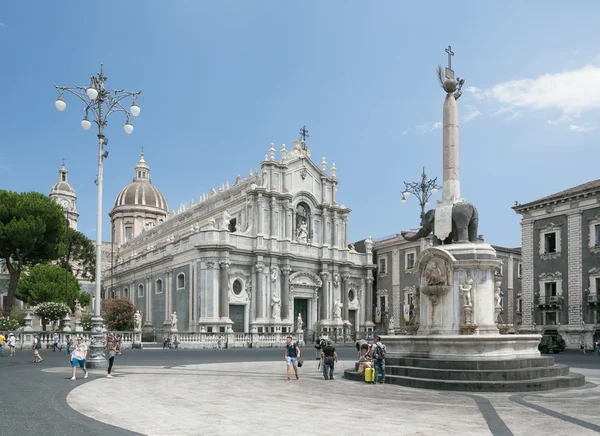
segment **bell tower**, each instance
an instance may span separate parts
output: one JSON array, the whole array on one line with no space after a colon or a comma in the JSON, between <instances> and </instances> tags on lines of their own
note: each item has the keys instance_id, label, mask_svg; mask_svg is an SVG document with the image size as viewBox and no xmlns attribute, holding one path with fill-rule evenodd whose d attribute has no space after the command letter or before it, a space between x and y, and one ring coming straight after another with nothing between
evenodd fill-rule
<instances>
[{"instance_id":1,"label":"bell tower","mask_svg":"<svg viewBox=\"0 0 600 436\"><path fill-rule=\"evenodd\" d=\"M78 218L79 216L76 205L77 201L77 196L75 191L68 182L68 173L63 159L62 165L59 171L59 177L57 182L50 191L49 197L60 206L63 210L71 228L77 231Z\"/></svg>"}]
</instances>

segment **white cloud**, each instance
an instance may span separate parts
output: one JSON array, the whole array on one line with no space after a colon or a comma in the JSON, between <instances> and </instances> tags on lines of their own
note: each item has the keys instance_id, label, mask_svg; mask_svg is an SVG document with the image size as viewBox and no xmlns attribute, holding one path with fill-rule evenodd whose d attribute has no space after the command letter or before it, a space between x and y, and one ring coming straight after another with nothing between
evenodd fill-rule
<instances>
[{"instance_id":1,"label":"white cloud","mask_svg":"<svg viewBox=\"0 0 600 436\"><path fill-rule=\"evenodd\" d=\"M425 134L441 128L442 126L442 122L429 122L417 125L416 125L414 129L417 134Z\"/></svg>"},{"instance_id":2,"label":"white cloud","mask_svg":"<svg viewBox=\"0 0 600 436\"><path fill-rule=\"evenodd\" d=\"M469 122L478 117L481 113L477 108L471 107L470 107L464 117L464 123Z\"/></svg>"},{"instance_id":3,"label":"white cloud","mask_svg":"<svg viewBox=\"0 0 600 436\"><path fill-rule=\"evenodd\" d=\"M468 87L467 90L478 100L486 100L501 104L499 112L516 112L524 110L556 110L561 112L563 118L576 117L590 111L600 109L600 66L588 65L582 68L559 73L547 74L531 79L524 79L514 80L498 84L488 89L483 90L476 87Z\"/></svg>"},{"instance_id":4,"label":"white cloud","mask_svg":"<svg viewBox=\"0 0 600 436\"><path fill-rule=\"evenodd\" d=\"M408 131L406 130L402 132L401 135L403 136L408 134Z\"/></svg>"},{"instance_id":5,"label":"white cloud","mask_svg":"<svg viewBox=\"0 0 600 436\"><path fill-rule=\"evenodd\" d=\"M572 124L568 126L570 131L579 132L590 132L596 130L597 126L589 124L580 125L576 125Z\"/></svg>"},{"instance_id":6,"label":"white cloud","mask_svg":"<svg viewBox=\"0 0 600 436\"><path fill-rule=\"evenodd\" d=\"M5 23L0 22L0 27L2 28L6 28L7 27Z\"/></svg>"}]
</instances>

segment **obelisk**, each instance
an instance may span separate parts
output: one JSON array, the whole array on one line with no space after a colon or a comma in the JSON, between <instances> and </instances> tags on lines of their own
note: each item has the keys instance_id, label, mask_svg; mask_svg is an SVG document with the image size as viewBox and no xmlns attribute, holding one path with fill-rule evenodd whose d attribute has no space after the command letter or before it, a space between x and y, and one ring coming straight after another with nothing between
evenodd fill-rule
<instances>
[{"instance_id":1,"label":"obelisk","mask_svg":"<svg viewBox=\"0 0 600 436\"><path fill-rule=\"evenodd\" d=\"M451 45L445 50L448 55L448 65L442 78L441 66L438 70L439 79L446 94L443 107L443 191L442 200L436 205L435 228L435 236L443 241L447 238L452 230L452 207L454 203L462 201L460 189L459 168L459 141L457 100L460 96L464 79L454 78L454 72L451 67L451 59L454 54L451 50Z\"/></svg>"}]
</instances>

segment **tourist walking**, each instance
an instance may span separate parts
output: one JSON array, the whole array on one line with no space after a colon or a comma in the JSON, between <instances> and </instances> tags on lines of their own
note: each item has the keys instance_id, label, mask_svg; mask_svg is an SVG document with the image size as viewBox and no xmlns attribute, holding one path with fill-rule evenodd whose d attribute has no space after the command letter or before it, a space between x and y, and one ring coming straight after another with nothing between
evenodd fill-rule
<instances>
[{"instance_id":1,"label":"tourist walking","mask_svg":"<svg viewBox=\"0 0 600 436\"><path fill-rule=\"evenodd\" d=\"M375 383L385 383L385 359L387 350L385 345L380 341L380 336L375 336L374 341L372 348L373 359L375 372Z\"/></svg>"},{"instance_id":2,"label":"tourist walking","mask_svg":"<svg viewBox=\"0 0 600 436\"><path fill-rule=\"evenodd\" d=\"M9 335L8 340L8 344L10 352L10 356L13 357L15 356L16 340L16 339L13 333L11 332Z\"/></svg>"},{"instance_id":3,"label":"tourist walking","mask_svg":"<svg viewBox=\"0 0 600 436\"><path fill-rule=\"evenodd\" d=\"M120 334L119 333L116 337L115 348L116 348L116 352L117 354L121 354L122 339Z\"/></svg>"},{"instance_id":4,"label":"tourist walking","mask_svg":"<svg viewBox=\"0 0 600 436\"><path fill-rule=\"evenodd\" d=\"M580 352L583 354L585 354L585 345L583 340L581 341L580 342Z\"/></svg>"},{"instance_id":5,"label":"tourist walking","mask_svg":"<svg viewBox=\"0 0 600 436\"><path fill-rule=\"evenodd\" d=\"M88 378L88 373L85 367L85 362L87 355L88 348L81 337L77 337L77 343L72 346L71 358L72 374L71 380L76 380L76 370L78 365L83 370L84 374L84 378Z\"/></svg>"},{"instance_id":6,"label":"tourist walking","mask_svg":"<svg viewBox=\"0 0 600 436\"><path fill-rule=\"evenodd\" d=\"M115 357L117 353L117 347L114 340L115 339L112 335L108 335L107 342L107 347L108 353L107 353L109 365L108 364L107 377L111 379L114 378L111 374L111 372L114 362Z\"/></svg>"},{"instance_id":7,"label":"tourist walking","mask_svg":"<svg viewBox=\"0 0 600 436\"><path fill-rule=\"evenodd\" d=\"M58 333L56 333L54 334L53 343L53 352L55 352L58 347L59 351L62 351L62 347L59 346L59 341L60 339Z\"/></svg>"},{"instance_id":8,"label":"tourist walking","mask_svg":"<svg viewBox=\"0 0 600 436\"><path fill-rule=\"evenodd\" d=\"M41 339L38 335L37 333L34 333L32 346L34 358L33 362L36 363L43 361L43 359L40 355L39 351L42 347L41 343Z\"/></svg>"},{"instance_id":9,"label":"tourist walking","mask_svg":"<svg viewBox=\"0 0 600 436\"><path fill-rule=\"evenodd\" d=\"M298 362L301 357L300 349L297 344L293 340L291 336L288 336L286 341L285 352L285 357L287 368L287 376L286 381L291 381L291 369L293 368L295 375L296 379L299 380L298 369Z\"/></svg>"},{"instance_id":10,"label":"tourist walking","mask_svg":"<svg viewBox=\"0 0 600 436\"><path fill-rule=\"evenodd\" d=\"M6 339L2 332L0 332L0 356L1 356L5 355L3 353Z\"/></svg>"},{"instance_id":11,"label":"tourist walking","mask_svg":"<svg viewBox=\"0 0 600 436\"><path fill-rule=\"evenodd\" d=\"M334 367L334 363L338 363L338 356L332 341L328 340L326 344L322 349L321 354L322 352L323 375L325 380L333 380Z\"/></svg>"},{"instance_id":12,"label":"tourist walking","mask_svg":"<svg viewBox=\"0 0 600 436\"><path fill-rule=\"evenodd\" d=\"M71 352L71 348L73 344L73 340L72 340L71 336L66 336L66 350L67 356L70 356Z\"/></svg>"}]
</instances>

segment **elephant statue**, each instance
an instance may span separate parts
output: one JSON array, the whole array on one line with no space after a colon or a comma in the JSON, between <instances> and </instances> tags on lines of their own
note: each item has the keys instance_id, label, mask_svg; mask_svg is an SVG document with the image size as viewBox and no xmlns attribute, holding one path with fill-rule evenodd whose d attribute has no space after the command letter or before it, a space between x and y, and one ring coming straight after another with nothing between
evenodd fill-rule
<instances>
[{"instance_id":1,"label":"elephant statue","mask_svg":"<svg viewBox=\"0 0 600 436\"><path fill-rule=\"evenodd\" d=\"M473 204L463 201L464 202L455 203L452 208L452 230L449 236L443 241L439 240L435 235L435 209L432 209L425 213L421 221L421 227L415 235L409 236L407 232L401 232L402 236L408 241L414 241L426 237L433 232L433 245L470 242L477 242L478 224L478 213Z\"/></svg>"}]
</instances>

